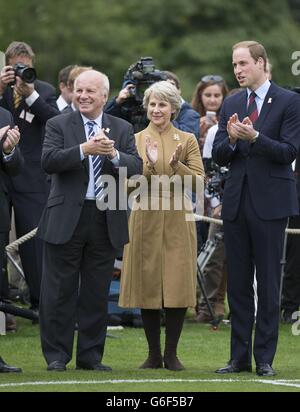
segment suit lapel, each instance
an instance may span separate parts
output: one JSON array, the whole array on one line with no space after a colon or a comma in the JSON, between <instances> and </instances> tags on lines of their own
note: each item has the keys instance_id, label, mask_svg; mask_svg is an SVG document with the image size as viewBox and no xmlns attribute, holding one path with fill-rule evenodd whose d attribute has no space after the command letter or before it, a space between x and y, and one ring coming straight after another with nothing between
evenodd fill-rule
<instances>
[{"instance_id":1,"label":"suit lapel","mask_svg":"<svg viewBox=\"0 0 300 412\"><path fill-rule=\"evenodd\" d=\"M236 104L237 102L236 112L238 115L239 120L242 121L247 115L247 91L246 89L236 95L237 99ZM239 140L238 143L239 150L246 156L247 156L250 150L250 145L248 141L243 140Z\"/></svg>"},{"instance_id":2,"label":"suit lapel","mask_svg":"<svg viewBox=\"0 0 300 412\"><path fill-rule=\"evenodd\" d=\"M273 102L276 98L276 90L274 84L271 83L271 87L270 85L267 95L265 97L263 105L261 109L261 111L257 120L255 123L255 128L259 131L263 124L272 107Z\"/></svg>"},{"instance_id":3,"label":"suit lapel","mask_svg":"<svg viewBox=\"0 0 300 412\"><path fill-rule=\"evenodd\" d=\"M72 136L71 137L75 144L81 144L85 142L86 142L85 128L84 127L83 121L81 115L79 111L76 111L71 114L72 118L71 129L71 132ZM89 172L89 163L88 158L86 158L83 163L87 172L88 174Z\"/></svg>"}]
</instances>

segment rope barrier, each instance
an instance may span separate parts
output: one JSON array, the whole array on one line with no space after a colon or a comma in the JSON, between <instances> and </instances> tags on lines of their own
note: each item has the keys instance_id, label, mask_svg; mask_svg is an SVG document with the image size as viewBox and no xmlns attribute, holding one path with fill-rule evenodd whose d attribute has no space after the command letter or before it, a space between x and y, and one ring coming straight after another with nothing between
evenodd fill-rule
<instances>
[{"instance_id":1,"label":"rope barrier","mask_svg":"<svg viewBox=\"0 0 300 412\"><path fill-rule=\"evenodd\" d=\"M25 235L17 239L17 240L6 246L6 251L10 253L11 253L17 250L19 246L32 238L36 235L37 229L38 228L36 228L31 231ZM194 217L196 221L200 221L222 225L223 223L222 219L217 219L205 216L194 214ZM296 229L286 228L285 233L293 235L300 235L300 229Z\"/></svg>"}]
</instances>

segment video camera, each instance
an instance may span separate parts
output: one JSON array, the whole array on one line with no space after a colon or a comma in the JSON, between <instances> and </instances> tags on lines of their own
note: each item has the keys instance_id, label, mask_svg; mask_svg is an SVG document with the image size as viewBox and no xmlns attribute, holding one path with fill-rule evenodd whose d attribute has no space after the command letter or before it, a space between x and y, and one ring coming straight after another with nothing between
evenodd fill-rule
<instances>
[{"instance_id":1,"label":"video camera","mask_svg":"<svg viewBox=\"0 0 300 412\"><path fill-rule=\"evenodd\" d=\"M223 195L225 182L229 169L226 167L221 167L212 161L211 160L210 167L207 171L207 178L205 188L205 196L210 202L212 208L217 206L221 203Z\"/></svg>"},{"instance_id":2,"label":"video camera","mask_svg":"<svg viewBox=\"0 0 300 412\"><path fill-rule=\"evenodd\" d=\"M14 73L15 71L15 76L17 76L21 78L24 82L29 83L34 83L37 77L35 69L26 65L22 63L16 63L13 67ZM12 84L15 84L15 82L12 82Z\"/></svg>"},{"instance_id":3,"label":"video camera","mask_svg":"<svg viewBox=\"0 0 300 412\"><path fill-rule=\"evenodd\" d=\"M124 77L124 82L132 81L135 87L130 89L131 97L133 97L136 102L142 104L144 93L147 88L157 81L166 80L166 76L165 73L156 69L153 61L152 57L141 57L141 59L129 67Z\"/></svg>"}]
</instances>

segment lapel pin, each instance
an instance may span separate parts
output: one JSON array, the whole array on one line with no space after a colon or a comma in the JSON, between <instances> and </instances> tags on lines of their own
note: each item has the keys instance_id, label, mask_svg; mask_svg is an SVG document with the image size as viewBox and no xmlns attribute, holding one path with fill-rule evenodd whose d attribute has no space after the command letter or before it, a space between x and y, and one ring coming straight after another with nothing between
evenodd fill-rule
<instances>
[{"instance_id":1,"label":"lapel pin","mask_svg":"<svg viewBox=\"0 0 300 412\"><path fill-rule=\"evenodd\" d=\"M178 134L174 134L173 140L178 141L180 141L180 138Z\"/></svg>"},{"instance_id":2,"label":"lapel pin","mask_svg":"<svg viewBox=\"0 0 300 412\"><path fill-rule=\"evenodd\" d=\"M269 104L272 103L272 98L271 97L269 98L267 103Z\"/></svg>"}]
</instances>

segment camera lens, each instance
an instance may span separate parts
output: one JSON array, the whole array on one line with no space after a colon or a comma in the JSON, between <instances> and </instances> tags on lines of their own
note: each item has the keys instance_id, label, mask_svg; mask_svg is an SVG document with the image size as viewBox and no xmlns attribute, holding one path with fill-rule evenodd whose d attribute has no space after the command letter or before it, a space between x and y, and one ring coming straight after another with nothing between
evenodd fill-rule
<instances>
[{"instance_id":1,"label":"camera lens","mask_svg":"<svg viewBox=\"0 0 300 412\"><path fill-rule=\"evenodd\" d=\"M32 68L25 68L22 74L22 80L27 83L33 83L36 79L36 73L34 69Z\"/></svg>"}]
</instances>

